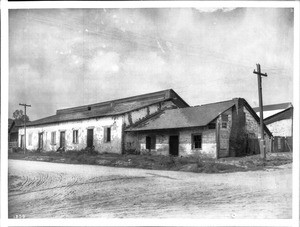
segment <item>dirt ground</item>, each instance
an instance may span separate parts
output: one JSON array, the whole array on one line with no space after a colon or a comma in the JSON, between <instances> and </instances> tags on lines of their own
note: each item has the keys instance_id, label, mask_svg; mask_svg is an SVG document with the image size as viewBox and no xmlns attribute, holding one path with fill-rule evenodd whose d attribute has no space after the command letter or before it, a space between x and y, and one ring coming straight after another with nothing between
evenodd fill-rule
<instances>
[{"instance_id":1,"label":"dirt ground","mask_svg":"<svg viewBox=\"0 0 300 227\"><path fill-rule=\"evenodd\" d=\"M170 171L123 168L118 168L103 166L81 165L15 160L9 160L9 190L8 203L9 218L16 218L20 217L27 218L103 218L292 218L292 164L283 165L272 169L242 172L212 174Z\"/></svg>"}]
</instances>

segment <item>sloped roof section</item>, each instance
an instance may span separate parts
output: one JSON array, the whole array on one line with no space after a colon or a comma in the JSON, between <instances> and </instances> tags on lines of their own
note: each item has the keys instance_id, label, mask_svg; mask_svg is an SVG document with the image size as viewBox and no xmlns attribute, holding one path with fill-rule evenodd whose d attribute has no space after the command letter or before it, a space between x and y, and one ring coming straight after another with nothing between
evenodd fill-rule
<instances>
[{"instance_id":1,"label":"sloped roof section","mask_svg":"<svg viewBox=\"0 0 300 227\"><path fill-rule=\"evenodd\" d=\"M153 130L174 129L206 126L215 119L221 114L236 105L238 109L240 104L241 105L245 106L250 112L254 118L258 123L261 122L259 118L245 99L241 98L234 98L234 99L221 102L214 103L197 106L178 109L165 110L155 116L125 130L126 131L146 131ZM272 134L264 123L264 129L271 138Z\"/></svg>"},{"instance_id":2,"label":"sloped roof section","mask_svg":"<svg viewBox=\"0 0 300 227\"><path fill-rule=\"evenodd\" d=\"M283 103L268 105L264 105L263 107L263 111L269 111L278 110L282 110L292 107L292 103L288 102L287 103ZM259 112L260 111L259 107L256 107L252 109L256 112Z\"/></svg>"},{"instance_id":3,"label":"sloped roof section","mask_svg":"<svg viewBox=\"0 0 300 227\"><path fill-rule=\"evenodd\" d=\"M183 108L179 109L165 110L158 115L143 122L133 127L127 129L124 131L142 131L153 130L166 129L183 128L194 127L205 126L215 119L217 116L230 108L236 104L232 99L227 101L221 102L192 107Z\"/></svg>"},{"instance_id":4,"label":"sloped roof section","mask_svg":"<svg viewBox=\"0 0 300 227\"><path fill-rule=\"evenodd\" d=\"M277 121L279 121L287 119L292 119L293 117L293 107L291 107L289 108L284 110L267 118L264 119L264 123L267 125L273 123Z\"/></svg>"},{"instance_id":5,"label":"sloped roof section","mask_svg":"<svg viewBox=\"0 0 300 227\"><path fill-rule=\"evenodd\" d=\"M8 133L17 133L20 127L24 127L24 123L22 122L19 121L21 120L13 120L9 126ZM25 124L29 124L31 122L28 122Z\"/></svg>"},{"instance_id":6,"label":"sloped roof section","mask_svg":"<svg viewBox=\"0 0 300 227\"><path fill-rule=\"evenodd\" d=\"M189 105L175 92L171 89L161 91L152 93L120 99L99 103L88 105L76 107L57 110L56 115L51 116L34 121L28 123L28 126L57 123L62 122L80 120L88 119L93 118L110 116L114 116L122 114L138 109L145 107L152 104L158 103L162 101L172 100L175 103L180 107L188 107Z\"/></svg>"}]
</instances>

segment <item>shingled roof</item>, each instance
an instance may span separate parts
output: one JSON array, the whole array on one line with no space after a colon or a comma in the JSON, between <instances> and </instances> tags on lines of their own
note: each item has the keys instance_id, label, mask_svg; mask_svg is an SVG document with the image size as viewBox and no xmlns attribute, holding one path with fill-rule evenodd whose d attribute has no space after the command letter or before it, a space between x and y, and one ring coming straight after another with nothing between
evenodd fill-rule
<instances>
[{"instance_id":1,"label":"shingled roof","mask_svg":"<svg viewBox=\"0 0 300 227\"><path fill-rule=\"evenodd\" d=\"M235 105L235 103L232 99L227 101L221 102L191 107L177 109L165 110L158 115L134 127L128 129L125 131L136 131L151 130L164 129L183 128L194 127L205 126L215 119L220 114Z\"/></svg>"},{"instance_id":2,"label":"shingled roof","mask_svg":"<svg viewBox=\"0 0 300 227\"><path fill-rule=\"evenodd\" d=\"M205 126L214 120L222 113L239 103L243 103L251 113L259 124L259 118L250 106L244 99L240 98L235 98L235 99L214 103L191 107L177 109L165 110L159 114L147 120L125 130L126 131L146 131L153 130L174 129ZM265 131L271 136L273 135L264 124ZM239 99L242 102L238 102Z\"/></svg>"},{"instance_id":3,"label":"shingled roof","mask_svg":"<svg viewBox=\"0 0 300 227\"><path fill-rule=\"evenodd\" d=\"M187 107L189 106L176 92L171 89L161 91L120 99L99 103L64 109L59 109L55 115L44 118L30 122L28 125L29 126L48 124L63 122L71 121L82 120L101 117L112 116L120 115L128 112L142 108L152 104L158 103L162 101L166 101L171 100L179 106L182 107Z\"/></svg>"}]
</instances>

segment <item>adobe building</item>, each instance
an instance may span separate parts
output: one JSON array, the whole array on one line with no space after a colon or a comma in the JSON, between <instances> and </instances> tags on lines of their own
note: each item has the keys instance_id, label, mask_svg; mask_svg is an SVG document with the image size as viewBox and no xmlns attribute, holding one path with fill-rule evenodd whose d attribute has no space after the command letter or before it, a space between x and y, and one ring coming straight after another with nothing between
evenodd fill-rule
<instances>
[{"instance_id":1,"label":"adobe building","mask_svg":"<svg viewBox=\"0 0 300 227\"><path fill-rule=\"evenodd\" d=\"M215 158L250 155L260 153L259 146L260 131L259 118L244 98L236 98L227 101L192 107L181 108L179 109L165 110L142 122L126 129L125 132L135 139L134 143L139 145L135 148L142 153L149 153L153 154L182 156L191 155L196 155L204 157ZM272 134L264 124L267 153L271 151Z\"/></svg>"},{"instance_id":2,"label":"adobe building","mask_svg":"<svg viewBox=\"0 0 300 227\"><path fill-rule=\"evenodd\" d=\"M145 119L150 117L163 110L171 108L181 108L190 106L186 102L171 89L137 96L94 104L58 110L55 115L33 121L27 124L26 133L26 148L29 150L54 151L63 150L80 150L88 148L92 148L100 153L108 152L122 154L125 150L125 138L124 129ZM21 147L24 140L24 128L19 128L19 146Z\"/></svg>"},{"instance_id":3,"label":"adobe building","mask_svg":"<svg viewBox=\"0 0 300 227\"><path fill-rule=\"evenodd\" d=\"M101 153L123 153L172 155L177 156L196 155L214 158L259 154L259 145L258 141L260 137L259 118L247 102L241 98L237 98L227 101L191 107L173 90L169 89L157 92L121 99L89 105L57 110L55 115L27 123L26 148L30 150L50 151L69 150L78 151L89 148ZM264 124L267 141L267 151L271 150L271 139L272 135ZM19 128L19 146L24 145L24 128Z\"/></svg>"}]
</instances>

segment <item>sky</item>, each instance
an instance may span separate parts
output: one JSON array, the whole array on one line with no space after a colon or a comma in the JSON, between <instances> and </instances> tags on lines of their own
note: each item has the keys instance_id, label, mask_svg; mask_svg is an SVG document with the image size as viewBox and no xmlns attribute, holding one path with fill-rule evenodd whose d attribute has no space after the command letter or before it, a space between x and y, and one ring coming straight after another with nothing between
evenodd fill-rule
<instances>
[{"instance_id":1,"label":"sky","mask_svg":"<svg viewBox=\"0 0 300 227\"><path fill-rule=\"evenodd\" d=\"M253 72L256 67L256 63L260 63L262 72L267 73L269 77L262 77L264 105L293 101L293 50L294 16L293 9L285 8L159 8L123 9L15 9L9 11L9 118L16 109L21 109L20 102L32 105L27 111L30 121L56 114L57 109L79 106L158 91L172 88L191 106L227 100L237 97L245 98L252 107L258 106L257 76Z\"/></svg>"}]
</instances>

